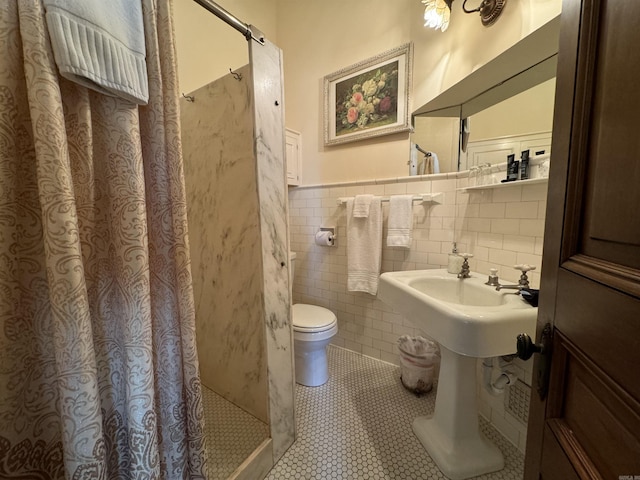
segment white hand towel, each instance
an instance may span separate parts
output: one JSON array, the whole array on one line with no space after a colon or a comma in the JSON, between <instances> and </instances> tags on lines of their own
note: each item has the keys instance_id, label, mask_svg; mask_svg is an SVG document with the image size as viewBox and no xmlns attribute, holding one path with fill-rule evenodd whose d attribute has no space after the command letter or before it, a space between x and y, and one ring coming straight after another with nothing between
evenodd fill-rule
<instances>
[{"instance_id":1,"label":"white hand towel","mask_svg":"<svg viewBox=\"0 0 640 480\"><path fill-rule=\"evenodd\" d=\"M433 173L437 174L440 173L439 162L439 160L437 154L433 152L431 152L431 154L433 165Z\"/></svg>"},{"instance_id":2,"label":"white hand towel","mask_svg":"<svg viewBox=\"0 0 640 480\"><path fill-rule=\"evenodd\" d=\"M354 199L347 200L347 262L348 270L347 287L349 291L359 291L368 293L376 296L378 285L378 280L380 272L382 243L382 214L380 197L374 197L370 203L369 214L368 218L361 218L353 217Z\"/></svg>"},{"instance_id":3,"label":"white hand towel","mask_svg":"<svg viewBox=\"0 0 640 480\"><path fill-rule=\"evenodd\" d=\"M387 246L392 247L399 247L410 248L412 241L413 215L412 207L413 201L413 195L395 195L390 197L390 204L388 225Z\"/></svg>"},{"instance_id":4,"label":"white hand towel","mask_svg":"<svg viewBox=\"0 0 640 480\"><path fill-rule=\"evenodd\" d=\"M107 95L121 97L138 104L148 104L148 81L145 58L146 54L141 0L44 0L46 11L46 19L55 60L61 75L70 80Z\"/></svg>"},{"instance_id":5,"label":"white hand towel","mask_svg":"<svg viewBox=\"0 0 640 480\"><path fill-rule=\"evenodd\" d=\"M374 196L370 194L365 194L361 195L356 195L354 202L353 216L357 218L366 218L369 216L370 206Z\"/></svg>"}]
</instances>

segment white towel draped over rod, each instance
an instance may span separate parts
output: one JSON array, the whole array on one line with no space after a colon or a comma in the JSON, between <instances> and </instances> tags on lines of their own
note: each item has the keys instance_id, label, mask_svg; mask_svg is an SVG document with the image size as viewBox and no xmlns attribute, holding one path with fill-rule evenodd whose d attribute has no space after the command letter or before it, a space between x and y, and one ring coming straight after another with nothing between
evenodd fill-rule
<instances>
[{"instance_id":1,"label":"white towel draped over rod","mask_svg":"<svg viewBox=\"0 0 640 480\"><path fill-rule=\"evenodd\" d=\"M417 194L412 197L414 202L426 203L428 202L433 203L442 204L444 200L444 194L440 192L436 193L422 194ZM348 199L354 197L341 197L337 199L337 205L345 205ZM385 197L381 197L381 202L389 202L390 198L387 196Z\"/></svg>"}]
</instances>

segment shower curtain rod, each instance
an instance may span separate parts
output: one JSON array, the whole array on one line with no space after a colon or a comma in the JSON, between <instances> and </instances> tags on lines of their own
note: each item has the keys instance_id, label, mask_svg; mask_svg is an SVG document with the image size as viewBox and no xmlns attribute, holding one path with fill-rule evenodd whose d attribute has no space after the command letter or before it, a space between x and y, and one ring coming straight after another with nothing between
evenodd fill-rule
<instances>
[{"instance_id":1,"label":"shower curtain rod","mask_svg":"<svg viewBox=\"0 0 640 480\"><path fill-rule=\"evenodd\" d=\"M254 26L244 23L220 6L211 0L193 0L207 10L212 13L225 22L244 35L247 40L252 39L264 46L264 35Z\"/></svg>"}]
</instances>

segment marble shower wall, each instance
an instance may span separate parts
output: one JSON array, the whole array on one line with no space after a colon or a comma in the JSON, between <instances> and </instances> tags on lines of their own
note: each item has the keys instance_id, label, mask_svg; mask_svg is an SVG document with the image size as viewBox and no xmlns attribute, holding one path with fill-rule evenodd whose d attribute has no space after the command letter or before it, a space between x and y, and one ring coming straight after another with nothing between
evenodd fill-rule
<instances>
[{"instance_id":1,"label":"marble shower wall","mask_svg":"<svg viewBox=\"0 0 640 480\"><path fill-rule=\"evenodd\" d=\"M203 384L264 422L269 424L267 364L265 341L260 215L257 189L254 147L254 130L250 67L246 66L238 70L243 79L239 81L227 75L191 93L195 98L194 102L181 101L181 117L190 242L196 311L197 340L201 377Z\"/></svg>"},{"instance_id":2,"label":"marble shower wall","mask_svg":"<svg viewBox=\"0 0 640 480\"><path fill-rule=\"evenodd\" d=\"M262 242L263 294L266 335L266 343L268 362L269 408L272 444L272 460L274 464L283 455L295 439L293 343L291 317L291 293L289 267L289 256L288 205L284 143L284 115L283 62L281 50L266 39L263 46L252 40L249 45L254 91L255 146L256 153L261 236ZM257 471L253 478L259 478Z\"/></svg>"},{"instance_id":3,"label":"marble shower wall","mask_svg":"<svg viewBox=\"0 0 640 480\"><path fill-rule=\"evenodd\" d=\"M182 123L189 222L200 369L203 383L268 424L271 436L231 476L238 480L262 478L295 440L293 344L290 309L288 207L284 153L284 109L282 51L266 39L263 46L252 40L249 44L251 65L240 69L242 80L238 81L228 75L192 93L196 102L182 101Z\"/></svg>"}]
</instances>

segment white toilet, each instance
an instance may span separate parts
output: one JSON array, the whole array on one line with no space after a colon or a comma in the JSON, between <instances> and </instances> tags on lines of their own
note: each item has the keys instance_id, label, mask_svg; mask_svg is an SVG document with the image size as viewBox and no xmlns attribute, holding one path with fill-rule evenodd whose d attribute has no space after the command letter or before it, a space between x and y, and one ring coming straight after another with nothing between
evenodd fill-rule
<instances>
[{"instance_id":1,"label":"white toilet","mask_svg":"<svg viewBox=\"0 0 640 480\"><path fill-rule=\"evenodd\" d=\"M333 312L325 308L313 305L303 304L294 304L292 308L292 318L294 337L295 371L296 383L307 386L320 386L328 381L328 370L326 348L331 339L337 332L337 319ZM296 256L295 252L290 252L290 264L291 280L293 284Z\"/></svg>"}]
</instances>

